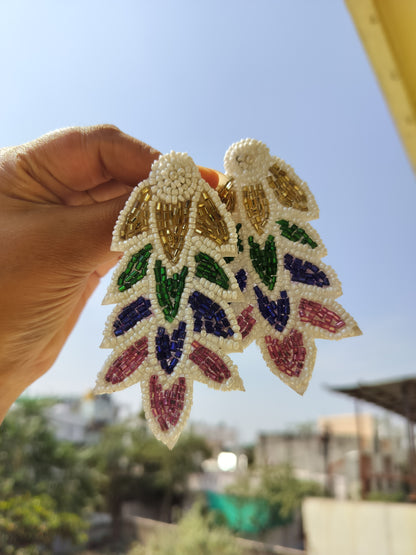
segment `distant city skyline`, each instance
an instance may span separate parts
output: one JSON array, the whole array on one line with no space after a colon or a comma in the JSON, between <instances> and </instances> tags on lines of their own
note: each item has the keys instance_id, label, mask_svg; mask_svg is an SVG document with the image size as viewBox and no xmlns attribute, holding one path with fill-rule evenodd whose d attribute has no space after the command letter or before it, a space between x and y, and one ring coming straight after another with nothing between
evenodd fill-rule
<instances>
[{"instance_id":1,"label":"distant city skyline","mask_svg":"<svg viewBox=\"0 0 416 555\"><path fill-rule=\"evenodd\" d=\"M0 147L22 143L58 127L111 123L163 151L187 151L197 164L221 170L224 153L230 144L246 136L262 140L269 146L271 153L284 159L307 182L320 208L320 219L311 222L326 245L329 255L322 260L336 270L345 291L338 301L355 317L364 335L338 342L317 340L318 353L311 384L302 398L288 388L268 370L256 346L251 345L244 353L233 355L245 384L246 392L218 392L196 383L190 421L221 422L238 429L242 440L250 440L260 431L280 430L294 423L315 420L320 415L353 412L353 401L325 390L325 385L343 385L386 380L414 374L415 264L414 251L416 190L414 177L385 102L343 1L240 1L196 3L189 0L148 2L129 0L118 4L100 1L61 3L46 0L35 4L24 0L0 5L0 44L3 50L0 125ZM112 307L100 306L111 275L103 279L53 368L29 389L28 394L82 394L94 386L96 375L109 352L99 349L102 329ZM114 395L116 402L140 411L141 398L139 385Z\"/></svg>"}]
</instances>

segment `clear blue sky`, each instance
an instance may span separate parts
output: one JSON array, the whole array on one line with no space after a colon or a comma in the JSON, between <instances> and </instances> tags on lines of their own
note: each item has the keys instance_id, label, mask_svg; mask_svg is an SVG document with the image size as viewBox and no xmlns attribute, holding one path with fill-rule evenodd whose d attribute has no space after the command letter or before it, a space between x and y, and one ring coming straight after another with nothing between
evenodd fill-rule
<instances>
[{"instance_id":1,"label":"clear blue sky","mask_svg":"<svg viewBox=\"0 0 416 555\"><path fill-rule=\"evenodd\" d=\"M281 429L292 423L316 419L317 415L352 412L352 402L324 390L323 385L352 384L414 374L415 263L414 258L416 189L414 177L383 98L347 10L341 0L212 0L208 2L184 1L17 1L0 3L1 86L0 91L0 146L25 142L55 128L108 122L164 151L187 151L199 165L221 168L226 147L240 138L251 137L267 142L272 153L285 159L308 183L321 209L320 219L312 222L327 246L328 255L323 261L335 268L343 284L344 294L339 300L356 319L365 335L336 342L319 340L315 372L308 390L302 399L271 374L254 346L236 357L247 392L219 393L196 383L191 421L221 422L240 428L242 439L251 439L260 430ZM80 394L95 384L95 376L108 353L99 349L103 325L111 308L100 306L108 282L106 278L90 302L54 368L30 389L30 393ZM140 408L139 385L115 396L118 402Z\"/></svg>"}]
</instances>

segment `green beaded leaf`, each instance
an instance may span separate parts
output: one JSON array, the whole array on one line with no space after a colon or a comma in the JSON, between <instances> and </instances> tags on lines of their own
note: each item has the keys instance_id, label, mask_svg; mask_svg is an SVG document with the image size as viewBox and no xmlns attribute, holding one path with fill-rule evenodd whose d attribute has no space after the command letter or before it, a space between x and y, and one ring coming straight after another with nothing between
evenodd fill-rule
<instances>
[{"instance_id":1,"label":"green beaded leaf","mask_svg":"<svg viewBox=\"0 0 416 555\"><path fill-rule=\"evenodd\" d=\"M237 245L238 251L239 253L244 251L244 245L239 233L241 228L242 228L242 224L238 223L236 226L237 238ZM228 264L233 261L236 257L224 257L224 261Z\"/></svg>"},{"instance_id":2,"label":"green beaded leaf","mask_svg":"<svg viewBox=\"0 0 416 555\"><path fill-rule=\"evenodd\" d=\"M239 223L236 225L237 239L237 244L238 252L242 252L244 251L244 247L243 242L240 237L240 235L239 233L242 227L242 225L243 224Z\"/></svg>"},{"instance_id":3,"label":"green beaded leaf","mask_svg":"<svg viewBox=\"0 0 416 555\"><path fill-rule=\"evenodd\" d=\"M148 266L148 262L152 249L152 245L149 243L141 250L132 256L124 272L119 277L117 283L118 289L122 292L132 287L136 283L141 280L146 276Z\"/></svg>"},{"instance_id":4,"label":"green beaded leaf","mask_svg":"<svg viewBox=\"0 0 416 555\"><path fill-rule=\"evenodd\" d=\"M305 230L299 227L295 224L290 225L287 220L280 220L275 223L280 224L281 231L281 235L286 238L293 242L297 242L299 241L303 244L308 244L314 250L318 245L306 232Z\"/></svg>"},{"instance_id":5,"label":"green beaded leaf","mask_svg":"<svg viewBox=\"0 0 416 555\"><path fill-rule=\"evenodd\" d=\"M259 244L255 242L252 236L247 239L250 247L249 254L253 267L263 283L267 286L270 291L272 291L276 282L277 266L277 257L274 236L269 235L264 245L264 249L261 249Z\"/></svg>"},{"instance_id":6,"label":"green beaded leaf","mask_svg":"<svg viewBox=\"0 0 416 555\"><path fill-rule=\"evenodd\" d=\"M208 255L204 253L200 252L195 256L195 260L197 264L195 273L197 277L206 279L209 281L214 283L227 290L229 287L229 279L224 271L220 266L213 258Z\"/></svg>"},{"instance_id":7,"label":"green beaded leaf","mask_svg":"<svg viewBox=\"0 0 416 555\"><path fill-rule=\"evenodd\" d=\"M172 322L177 315L180 305L181 297L184 289L186 277L188 273L188 268L184 266L180 274L176 273L170 278L167 275L166 268L162 264L160 260L156 260L154 269L156 280L156 293L159 305L162 309L165 318L168 322Z\"/></svg>"}]
</instances>

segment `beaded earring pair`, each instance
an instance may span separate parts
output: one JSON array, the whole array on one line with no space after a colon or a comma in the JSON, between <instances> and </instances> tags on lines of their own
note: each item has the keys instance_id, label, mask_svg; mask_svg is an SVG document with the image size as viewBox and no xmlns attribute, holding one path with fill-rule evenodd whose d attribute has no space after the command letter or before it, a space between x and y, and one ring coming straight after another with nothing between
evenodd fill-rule
<instances>
[{"instance_id":1,"label":"beaded earring pair","mask_svg":"<svg viewBox=\"0 0 416 555\"><path fill-rule=\"evenodd\" d=\"M310 380L316 353L315 338L337 339L362 334L355 321L335 300L342 292L340 283L333 269L320 261L327 252L320 238L307 221L318 218L318 207L307 186L284 161L271 155L266 145L250 138L231 145L224 157L224 172L215 191L203 180L196 165L187 154L173 152L162 156L153 163L150 176L133 190L115 225L111 249L125 253L113 275L104 303L118 303L106 322L102 347L113 349L97 379L95 393L110 393L140 382L144 412L153 434L170 448L174 446L190 414L194 379L220 390L245 390L237 368L226 353L243 351L252 341L256 341L270 370L299 394L303 394Z\"/></svg>"}]
</instances>

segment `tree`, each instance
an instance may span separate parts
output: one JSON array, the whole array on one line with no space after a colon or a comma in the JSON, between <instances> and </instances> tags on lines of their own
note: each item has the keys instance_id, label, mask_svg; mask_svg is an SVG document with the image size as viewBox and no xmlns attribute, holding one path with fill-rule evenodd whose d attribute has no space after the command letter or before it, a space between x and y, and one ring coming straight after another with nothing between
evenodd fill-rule
<instances>
[{"instance_id":1,"label":"tree","mask_svg":"<svg viewBox=\"0 0 416 555\"><path fill-rule=\"evenodd\" d=\"M69 540L75 545L84 543L87 538L85 531L87 526L80 517L75 514L56 511L56 504L52 498L46 494L35 496L27 494L9 498L0 502L0 552L5 555L48 555L53 553L53 544L57 536Z\"/></svg>"},{"instance_id":2,"label":"tree","mask_svg":"<svg viewBox=\"0 0 416 555\"><path fill-rule=\"evenodd\" d=\"M0 498L12 503L14 498L25 499L26 504L45 502L47 509L62 513L84 516L91 510L106 510L112 515L114 539L118 539L121 529L121 512L123 501L136 500L157 506L160 518L169 520L173 503L180 504L186 492L189 473L198 469L203 459L209 456L210 452L204 440L191 434L184 434L173 452L151 436L140 420L117 424L105 429L99 443L89 446L77 447L70 443L57 440L49 426L43 411L55 401L44 401L24 400L15 405L0 430ZM47 526L53 522L46 519ZM51 528L50 533L54 533L55 528ZM10 518L16 517L14 512Z\"/></svg>"},{"instance_id":3,"label":"tree","mask_svg":"<svg viewBox=\"0 0 416 555\"><path fill-rule=\"evenodd\" d=\"M318 496L323 495L322 487L316 482L296 479L290 466L286 465L268 466L259 471L243 476L227 488L227 493L234 496L243 505L247 499L255 499L265 501L269 507L268 519L256 522L258 528L264 530L276 524L284 524L291 521L297 509L301 507L302 500L308 496Z\"/></svg>"},{"instance_id":4,"label":"tree","mask_svg":"<svg viewBox=\"0 0 416 555\"><path fill-rule=\"evenodd\" d=\"M90 465L95 466L103 477L101 490L106 509L112 516L114 538L118 539L120 532L122 503L126 501L139 501L158 506L159 516L162 520L170 521L172 503L180 503L186 491L189 474L198 469L202 460L211 454L204 439L191 434L184 434L172 451L153 437L138 420L131 423L120 423L106 429L99 443L90 449Z\"/></svg>"},{"instance_id":5,"label":"tree","mask_svg":"<svg viewBox=\"0 0 416 555\"><path fill-rule=\"evenodd\" d=\"M176 526L162 532L159 529L156 534L152 537L146 545L136 545L129 553L129 555L217 555L240 555L242 552L231 532L222 526L218 526L215 522L215 517L211 514L203 514L200 504L195 504L183 517Z\"/></svg>"},{"instance_id":6,"label":"tree","mask_svg":"<svg viewBox=\"0 0 416 555\"><path fill-rule=\"evenodd\" d=\"M29 492L34 496L46 494L53 500L58 510L73 512L79 514L96 506L97 485L99 478L95 470L86 464L86 453L72 444L58 440L49 426L44 410L56 401L52 400L35 400L21 399L11 411L3 423L0 433L0 496L4 499Z\"/></svg>"},{"instance_id":7,"label":"tree","mask_svg":"<svg viewBox=\"0 0 416 555\"><path fill-rule=\"evenodd\" d=\"M316 482L308 480L301 480L296 478L291 467L287 465L266 467L262 473L258 494L262 498L266 500L270 505L272 510L272 514L282 519L291 519L296 509L300 508L303 499L308 496L316 496L323 495L323 491L321 485Z\"/></svg>"},{"instance_id":8,"label":"tree","mask_svg":"<svg viewBox=\"0 0 416 555\"><path fill-rule=\"evenodd\" d=\"M151 478L152 486L157 494L161 495L160 516L160 520L170 521L170 515L172 504L175 498L182 498L186 491L188 478L190 473L200 469L200 463L206 458L210 457L210 451L204 439L198 436L184 433L173 450L169 451L163 444L150 438L147 444L145 452L142 453L147 479Z\"/></svg>"}]
</instances>

